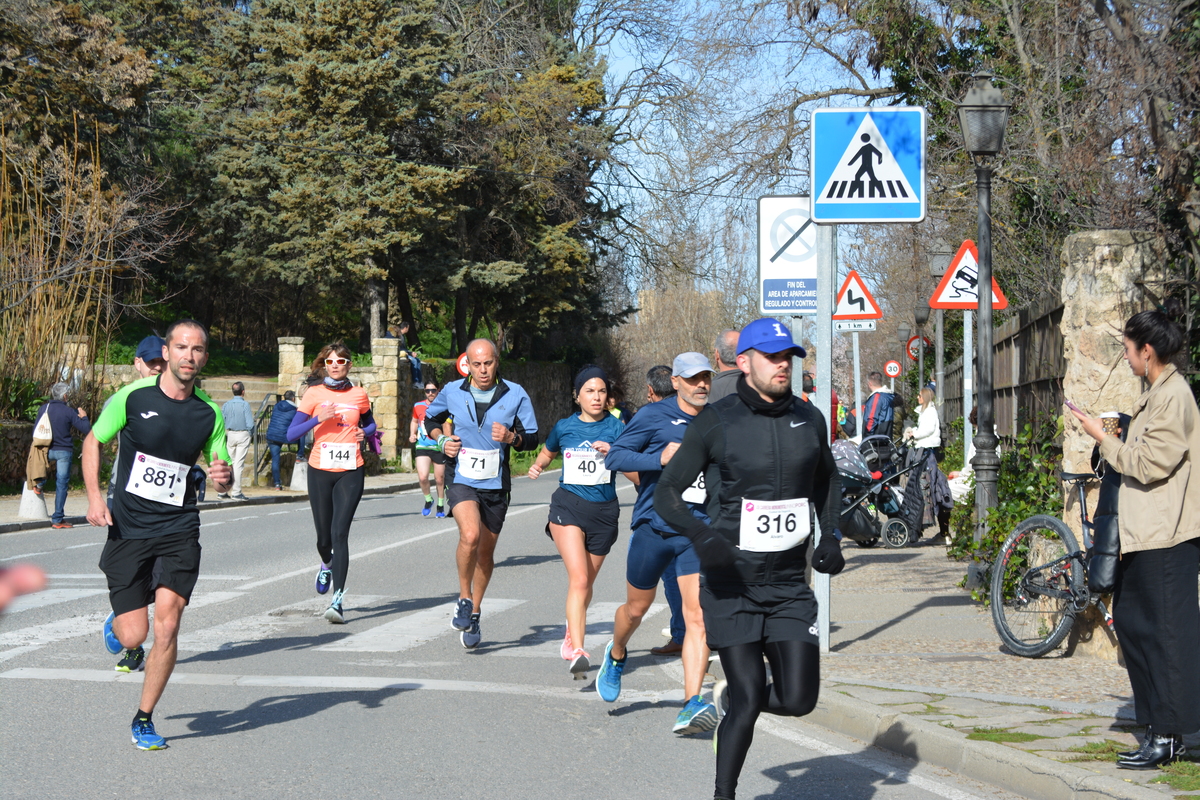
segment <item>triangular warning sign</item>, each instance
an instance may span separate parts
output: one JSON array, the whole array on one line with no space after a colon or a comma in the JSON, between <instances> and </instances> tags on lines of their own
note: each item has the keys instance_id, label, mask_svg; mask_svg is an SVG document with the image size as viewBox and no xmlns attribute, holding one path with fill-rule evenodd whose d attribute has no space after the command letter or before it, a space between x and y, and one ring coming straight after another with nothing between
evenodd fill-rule
<instances>
[{"instance_id":1,"label":"triangular warning sign","mask_svg":"<svg viewBox=\"0 0 1200 800\"><path fill-rule=\"evenodd\" d=\"M883 313L870 293L862 279L855 270L851 270L837 295L837 304L832 319L837 320L858 320L879 319L883 317Z\"/></svg>"},{"instance_id":2,"label":"triangular warning sign","mask_svg":"<svg viewBox=\"0 0 1200 800\"><path fill-rule=\"evenodd\" d=\"M973 310L978 309L978 250L973 240L966 240L960 247L930 300L929 304L931 308ZM992 306L995 311L1007 308L1008 302L993 275L992 280Z\"/></svg>"},{"instance_id":3,"label":"triangular warning sign","mask_svg":"<svg viewBox=\"0 0 1200 800\"><path fill-rule=\"evenodd\" d=\"M869 113L863 119L818 197L820 203L907 202L920 203L919 199Z\"/></svg>"}]
</instances>

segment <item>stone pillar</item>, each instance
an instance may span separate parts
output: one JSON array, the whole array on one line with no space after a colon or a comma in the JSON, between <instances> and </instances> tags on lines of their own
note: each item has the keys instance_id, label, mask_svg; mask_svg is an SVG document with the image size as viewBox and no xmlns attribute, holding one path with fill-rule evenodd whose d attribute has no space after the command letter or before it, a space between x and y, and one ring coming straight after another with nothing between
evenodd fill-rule
<instances>
[{"instance_id":1,"label":"stone pillar","mask_svg":"<svg viewBox=\"0 0 1200 800\"><path fill-rule=\"evenodd\" d=\"M280 395L288 389L298 390L309 371L309 365L305 363L304 354L304 337L278 337L278 390Z\"/></svg>"},{"instance_id":2,"label":"stone pillar","mask_svg":"<svg viewBox=\"0 0 1200 800\"><path fill-rule=\"evenodd\" d=\"M63 359L59 379L70 383L73 389L78 388L82 380L83 373L91 362L90 336L81 336L69 335L64 337L63 344Z\"/></svg>"},{"instance_id":3,"label":"stone pillar","mask_svg":"<svg viewBox=\"0 0 1200 800\"><path fill-rule=\"evenodd\" d=\"M1062 325L1066 370L1062 386L1064 395L1092 417L1111 410L1129 414L1143 390L1142 380L1133 375L1123 357L1122 329L1127 318L1149 306L1147 300L1134 281L1143 280L1152 285L1163 276L1166 254L1165 242L1151 235L1121 230L1106 230L1074 234L1067 238L1063 248ZM1094 444L1064 405L1063 470L1070 472L1089 472ZM1073 631L1071 642L1077 653L1115 660L1119 658L1114 636L1092 614ZM1073 493L1066 498L1064 518L1083 547L1077 495ZM1089 490L1087 498L1089 511L1094 511L1099 484Z\"/></svg>"},{"instance_id":4,"label":"stone pillar","mask_svg":"<svg viewBox=\"0 0 1200 800\"><path fill-rule=\"evenodd\" d=\"M400 350L398 338L378 338L372 340L372 361L376 382L368 389L371 399L374 417L383 437L381 459L396 459L403 442L407 441L407 428L402 432L399 427L402 420L399 406Z\"/></svg>"}]
</instances>

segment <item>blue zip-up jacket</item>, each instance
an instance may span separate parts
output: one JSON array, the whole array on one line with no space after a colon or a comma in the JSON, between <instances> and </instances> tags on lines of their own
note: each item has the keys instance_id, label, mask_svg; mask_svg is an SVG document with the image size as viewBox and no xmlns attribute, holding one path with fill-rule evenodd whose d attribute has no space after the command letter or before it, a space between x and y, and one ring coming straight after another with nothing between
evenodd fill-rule
<instances>
[{"instance_id":1,"label":"blue zip-up jacket","mask_svg":"<svg viewBox=\"0 0 1200 800\"><path fill-rule=\"evenodd\" d=\"M501 450L501 470L496 478L479 480L462 477L451 471L447 482L470 486L477 489L509 492L511 483L509 457L509 449L528 451L538 447L538 426L530 398L520 385L503 380L497 380L495 392L482 417L478 414L468 378L455 385L448 385L431 404L426 413L425 425L427 433L440 428L447 419L454 418L453 434L461 439L463 447L479 450ZM519 435L513 445L504 445L492 439L492 424L498 422L512 430ZM452 468L455 460L449 460Z\"/></svg>"},{"instance_id":2,"label":"blue zip-up jacket","mask_svg":"<svg viewBox=\"0 0 1200 800\"><path fill-rule=\"evenodd\" d=\"M288 442L288 429L297 412L297 406L289 401L280 399L274 406L266 434L266 438L269 443L282 444Z\"/></svg>"},{"instance_id":3,"label":"blue zip-up jacket","mask_svg":"<svg viewBox=\"0 0 1200 800\"><path fill-rule=\"evenodd\" d=\"M668 444L681 442L689 423L696 418L680 410L676 396L672 396L640 408L611 447L605 461L605 469L639 473L638 497L634 504L631 525L634 529L643 524L649 524L655 531L669 536L679 534L654 509L654 490L663 468L659 458ZM688 504L694 516L705 522L709 521L702 504Z\"/></svg>"},{"instance_id":4,"label":"blue zip-up jacket","mask_svg":"<svg viewBox=\"0 0 1200 800\"><path fill-rule=\"evenodd\" d=\"M53 434L50 450L73 451L72 428L82 436L86 436L91 431L91 422L85 417L80 419L76 409L59 400L50 400L39 408L35 420L39 419L44 412L48 415Z\"/></svg>"}]
</instances>

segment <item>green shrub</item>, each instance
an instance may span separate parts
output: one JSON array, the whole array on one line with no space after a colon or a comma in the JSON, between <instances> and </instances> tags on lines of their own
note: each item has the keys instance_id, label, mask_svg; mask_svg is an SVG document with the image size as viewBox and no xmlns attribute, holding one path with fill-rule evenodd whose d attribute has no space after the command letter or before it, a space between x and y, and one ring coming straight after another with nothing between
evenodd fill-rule
<instances>
[{"instance_id":1,"label":"green shrub","mask_svg":"<svg viewBox=\"0 0 1200 800\"><path fill-rule=\"evenodd\" d=\"M991 564L1003 542L1019 522L1035 514L1046 514L1060 518L1064 508L1062 491L1057 473L1060 465L1062 424L1061 416L1027 423L1009 446L1002 445L1000 469L997 486L997 506L989 511L985 536L976 550L973 541L975 518L973 503L956 505L951 515L951 530L952 540L947 552L950 557L971 560L978 564ZM985 580L985 585L972 591L973 599L986 601L990 587Z\"/></svg>"}]
</instances>

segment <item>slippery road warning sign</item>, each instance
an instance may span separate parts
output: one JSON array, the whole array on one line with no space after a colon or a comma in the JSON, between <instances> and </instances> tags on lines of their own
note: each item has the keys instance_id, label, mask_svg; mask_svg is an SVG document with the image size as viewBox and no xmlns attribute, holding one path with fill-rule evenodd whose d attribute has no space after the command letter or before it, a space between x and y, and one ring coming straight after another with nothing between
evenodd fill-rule
<instances>
[{"instance_id":1,"label":"slippery road warning sign","mask_svg":"<svg viewBox=\"0 0 1200 800\"><path fill-rule=\"evenodd\" d=\"M823 223L918 222L925 218L926 208L925 184L926 170L925 144L926 114L922 107L816 109L812 119L812 149L813 221Z\"/></svg>"},{"instance_id":2,"label":"slippery road warning sign","mask_svg":"<svg viewBox=\"0 0 1200 800\"><path fill-rule=\"evenodd\" d=\"M931 298L929 304L931 308L973 310L978 308L979 293L978 282L978 251L975 244L971 239L963 242ZM992 308L997 311L1008 307L1007 299L993 276L992 281Z\"/></svg>"}]
</instances>

